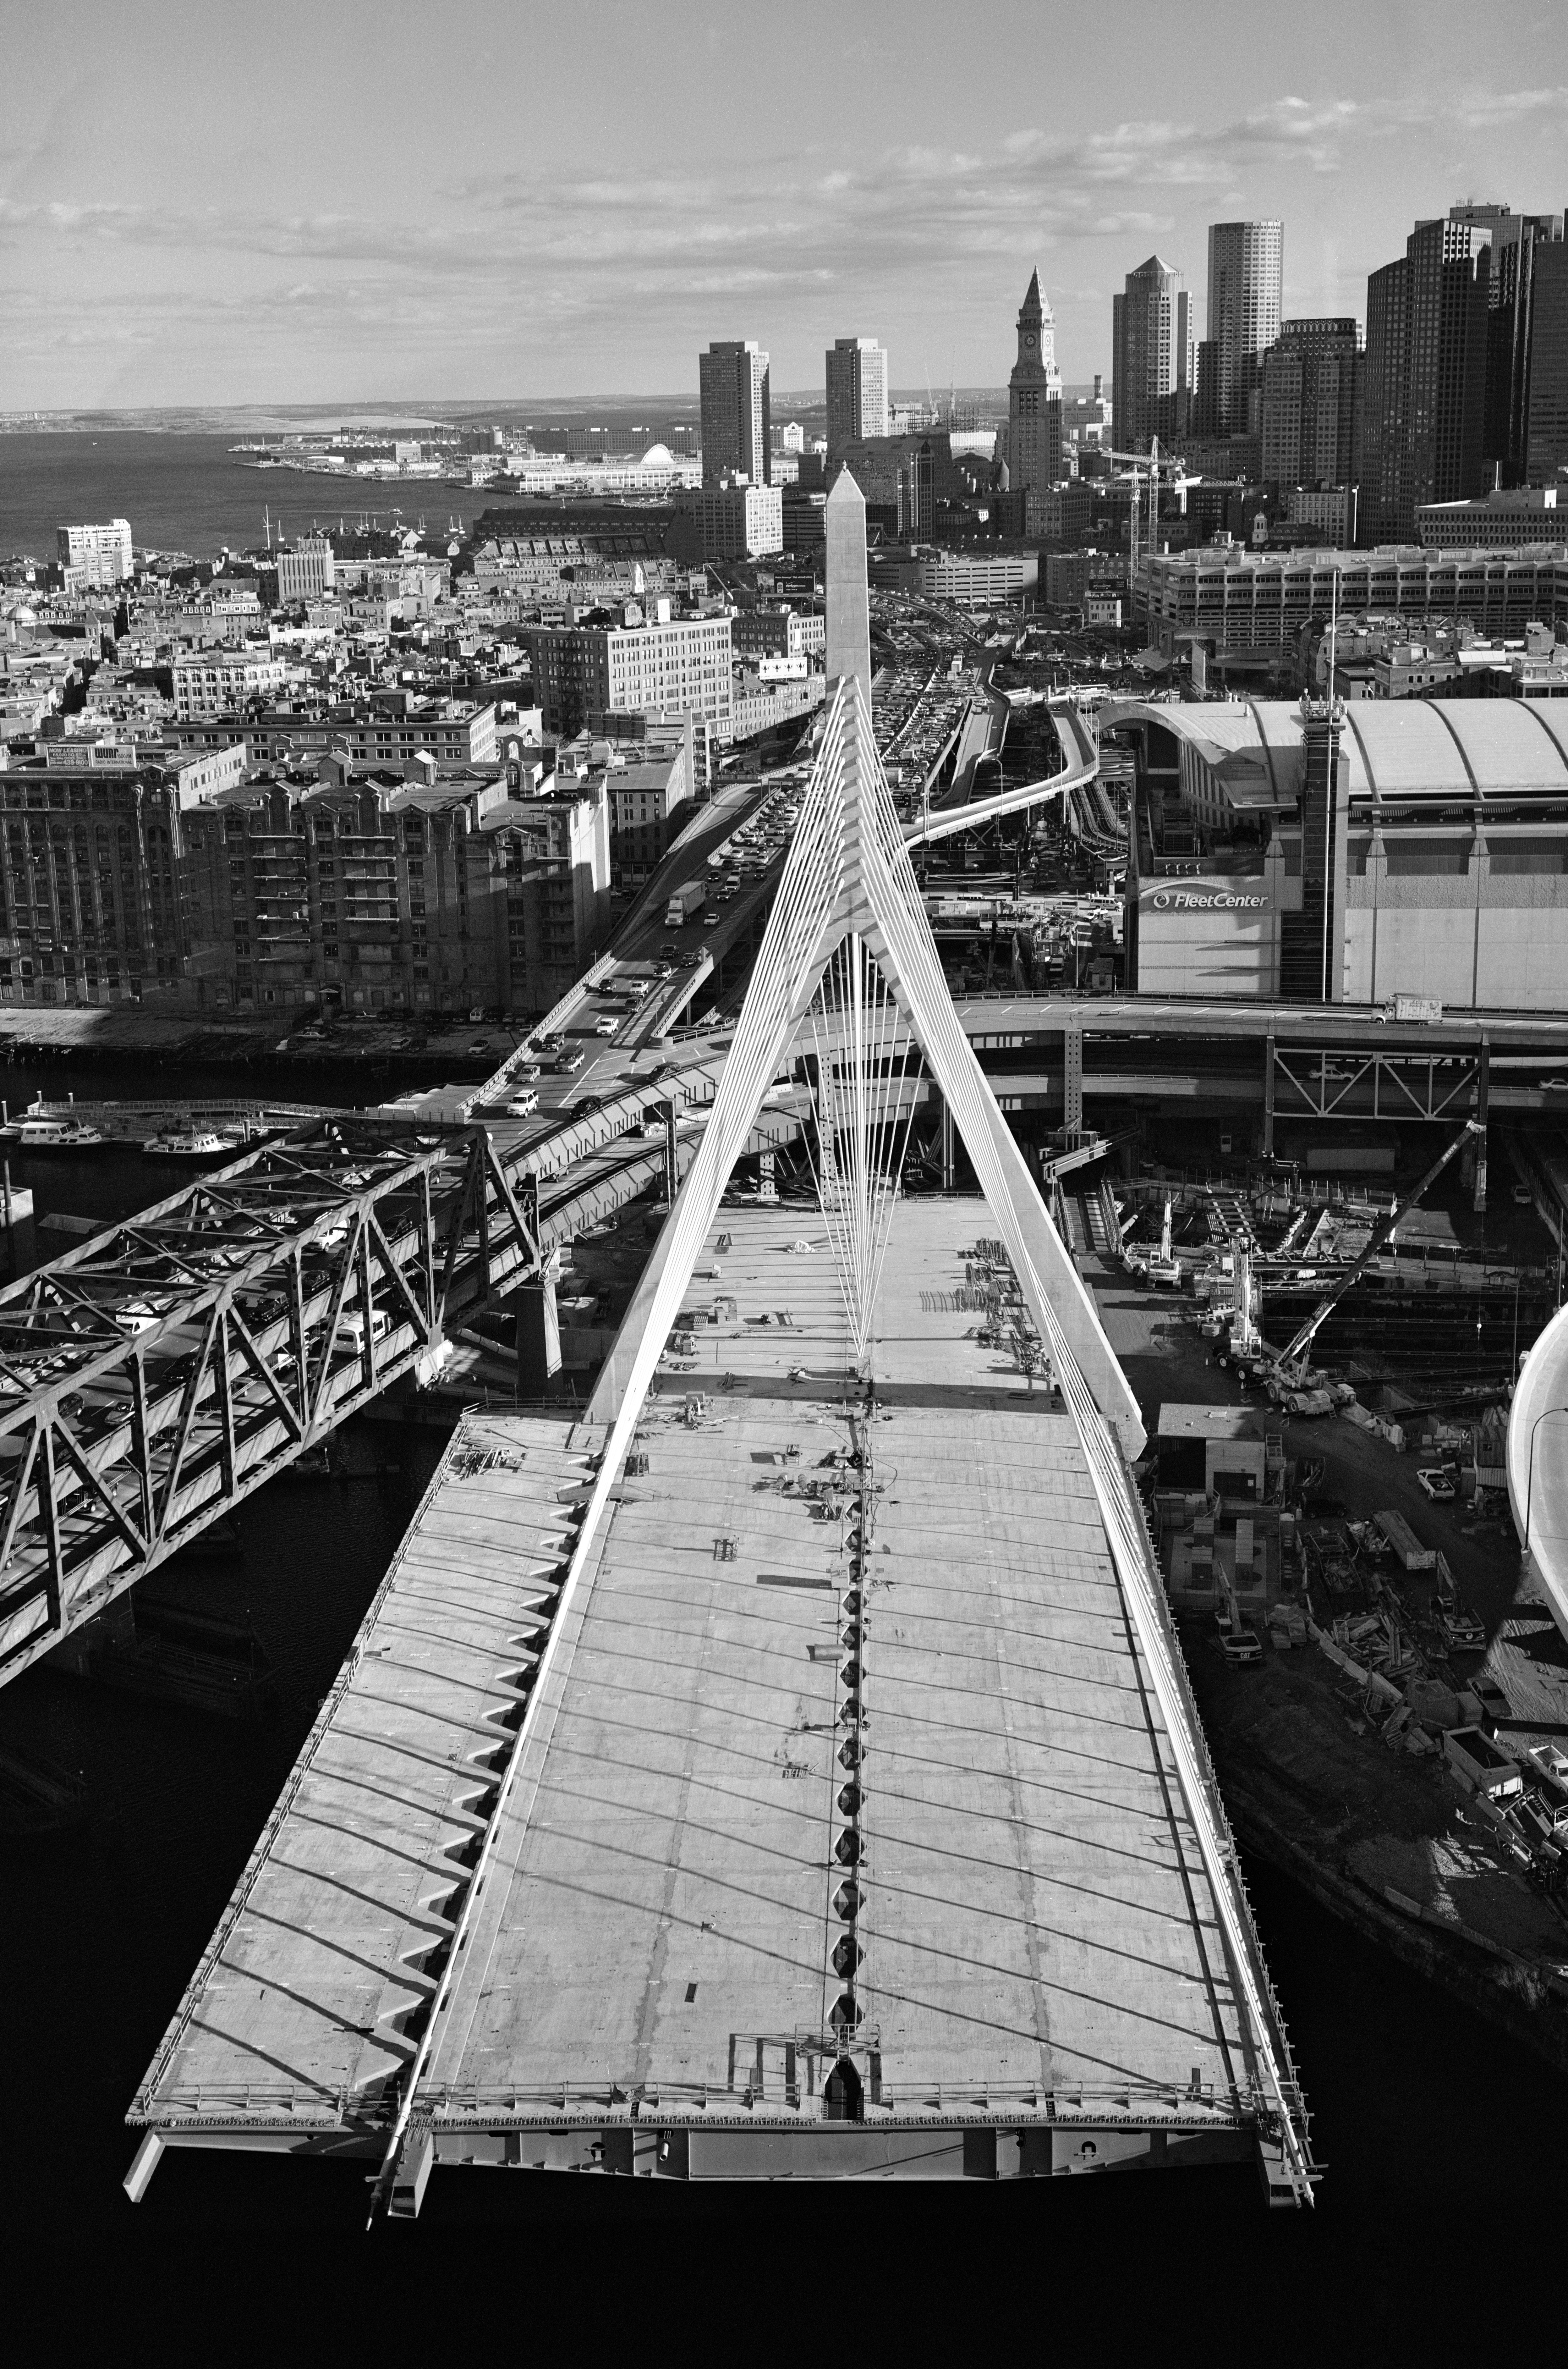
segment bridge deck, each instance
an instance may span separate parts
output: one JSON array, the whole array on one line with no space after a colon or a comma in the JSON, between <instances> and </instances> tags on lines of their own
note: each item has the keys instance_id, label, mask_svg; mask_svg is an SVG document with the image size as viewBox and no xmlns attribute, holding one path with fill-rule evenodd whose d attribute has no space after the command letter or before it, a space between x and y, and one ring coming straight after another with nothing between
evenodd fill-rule
<instances>
[{"instance_id":1,"label":"bridge deck","mask_svg":"<svg viewBox=\"0 0 1568 2369\"><path fill-rule=\"evenodd\" d=\"M867 1507L859 1997L869 2098L855 2129L824 2121L837 1944L844 1600L854 1489L841 1307L821 1222L795 1210L725 1213L734 1241L689 1295L693 1318L717 1291L738 1300L649 1402L639 1440L649 1465L624 1481L537 1692L415 2104L441 2157L529 2163L601 2162L655 2115L692 2174L840 2168L852 2142L860 2170L963 2170L966 2125L1006 2130L999 2169L1251 2150L1255 2134L1245 2014L1229 1979L1217 1915L1070 1422L999 1352L970 1339L963 1248L990 1228L980 1203L902 1205L887 1262ZM466 1880L457 1859L487 1820L486 1755L504 1734L598 1436L546 1415L471 1419L454 1443L132 2114L172 2140L375 2148Z\"/></svg>"}]
</instances>

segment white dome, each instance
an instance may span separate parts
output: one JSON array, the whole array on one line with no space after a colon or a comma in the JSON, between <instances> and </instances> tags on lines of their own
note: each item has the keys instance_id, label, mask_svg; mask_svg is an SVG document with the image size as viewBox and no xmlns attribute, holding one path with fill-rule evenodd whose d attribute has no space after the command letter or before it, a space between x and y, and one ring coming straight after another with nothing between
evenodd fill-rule
<instances>
[{"instance_id":1,"label":"white dome","mask_svg":"<svg viewBox=\"0 0 1568 2369\"><path fill-rule=\"evenodd\" d=\"M668 467L673 465L674 457L664 443L656 443L647 449L642 456L641 465L645 467Z\"/></svg>"}]
</instances>

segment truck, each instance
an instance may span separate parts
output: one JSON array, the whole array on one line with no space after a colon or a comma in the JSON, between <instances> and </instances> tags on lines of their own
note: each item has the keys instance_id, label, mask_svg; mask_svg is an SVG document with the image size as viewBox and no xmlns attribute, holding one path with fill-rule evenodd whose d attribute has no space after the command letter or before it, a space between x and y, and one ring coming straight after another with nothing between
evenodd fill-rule
<instances>
[{"instance_id":1,"label":"truck","mask_svg":"<svg viewBox=\"0 0 1568 2369\"><path fill-rule=\"evenodd\" d=\"M1383 1008L1383 1018L1397 1023L1440 1024L1444 1015L1441 1000L1397 992Z\"/></svg>"},{"instance_id":2,"label":"truck","mask_svg":"<svg viewBox=\"0 0 1568 2369\"><path fill-rule=\"evenodd\" d=\"M1376 1512L1372 1518L1377 1528L1405 1573L1434 1570L1437 1562L1436 1550L1423 1546L1406 1520L1396 1509Z\"/></svg>"},{"instance_id":3,"label":"truck","mask_svg":"<svg viewBox=\"0 0 1568 2369\"><path fill-rule=\"evenodd\" d=\"M664 925L667 929L682 927L704 905L707 893L707 883L702 879L677 887L670 893L664 917Z\"/></svg>"}]
</instances>

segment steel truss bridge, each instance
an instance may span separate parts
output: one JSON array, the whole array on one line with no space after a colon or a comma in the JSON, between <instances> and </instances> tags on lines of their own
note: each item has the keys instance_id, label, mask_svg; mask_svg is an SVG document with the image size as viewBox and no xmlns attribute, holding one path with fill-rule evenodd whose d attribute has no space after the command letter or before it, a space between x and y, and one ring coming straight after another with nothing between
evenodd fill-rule
<instances>
[{"instance_id":1,"label":"steel truss bridge","mask_svg":"<svg viewBox=\"0 0 1568 2369\"><path fill-rule=\"evenodd\" d=\"M435 1372L446 1336L532 1275L578 1231L690 1159L692 1143L621 1139L627 1125L648 1107L712 1095L712 1069L688 1068L606 1099L601 1111L509 1152L498 1151L485 1126L348 1111L311 1120L28 1276L0 1295L0 1683L11 1678L404 1374ZM748 1148L760 1150L797 1132L793 1112L767 1113Z\"/></svg>"}]
</instances>

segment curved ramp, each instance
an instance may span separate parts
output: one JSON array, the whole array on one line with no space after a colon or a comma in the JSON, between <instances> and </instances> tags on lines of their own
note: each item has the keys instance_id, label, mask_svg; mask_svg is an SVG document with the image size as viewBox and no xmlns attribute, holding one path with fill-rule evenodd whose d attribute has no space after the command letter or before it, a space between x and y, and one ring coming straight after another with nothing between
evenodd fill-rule
<instances>
[{"instance_id":1,"label":"curved ramp","mask_svg":"<svg viewBox=\"0 0 1568 2369\"><path fill-rule=\"evenodd\" d=\"M1516 1388L1507 1438L1508 1491L1514 1521L1559 1629L1568 1638L1568 1310L1565 1306L1550 1322L1530 1352Z\"/></svg>"}]
</instances>

